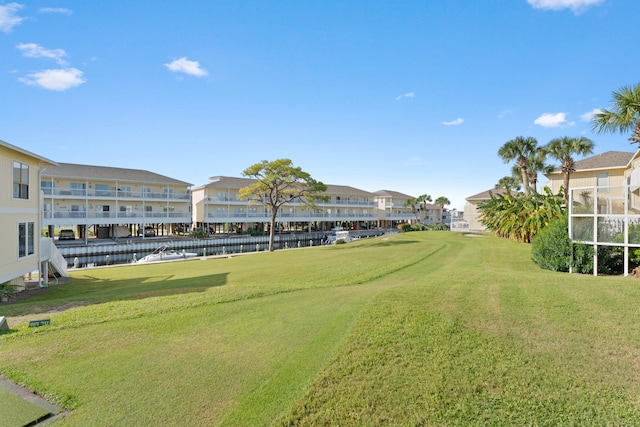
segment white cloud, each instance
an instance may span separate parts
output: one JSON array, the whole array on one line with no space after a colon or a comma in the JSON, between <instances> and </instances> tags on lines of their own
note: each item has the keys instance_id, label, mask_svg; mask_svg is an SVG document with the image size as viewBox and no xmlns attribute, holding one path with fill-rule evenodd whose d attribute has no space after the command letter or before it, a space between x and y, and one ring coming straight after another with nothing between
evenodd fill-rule
<instances>
[{"instance_id":1,"label":"white cloud","mask_svg":"<svg viewBox=\"0 0 640 427\"><path fill-rule=\"evenodd\" d=\"M198 77L207 76L207 71L201 68L198 61L189 61L186 57L183 57L163 65L168 69L173 72L180 72Z\"/></svg>"},{"instance_id":2,"label":"white cloud","mask_svg":"<svg viewBox=\"0 0 640 427\"><path fill-rule=\"evenodd\" d=\"M0 4L0 31L7 33L11 32L13 28L21 23L25 19L17 15L18 11L23 8L23 5L16 3L8 3L5 5Z\"/></svg>"},{"instance_id":3,"label":"white cloud","mask_svg":"<svg viewBox=\"0 0 640 427\"><path fill-rule=\"evenodd\" d=\"M65 65L66 61L63 59L66 55L65 51L61 49L46 49L38 44L32 43L21 43L15 47L23 51L23 56L27 57L36 58L44 58L51 59L55 61L61 65Z\"/></svg>"},{"instance_id":4,"label":"white cloud","mask_svg":"<svg viewBox=\"0 0 640 427\"><path fill-rule=\"evenodd\" d=\"M423 162L421 158L417 156L412 156L414 157L410 157L405 160L405 165L408 166L419 166L423 165Z\"/></svg>"},{"instance_id":5,"label":"white cloud","mask_svg":"<svg viewBox=\"0 0 640 427\"><path fill-rule=\"evenodd\" d=\"M528 2L533 8L547 10L556 10L571 9L576 14L580 13L588 8L588 7L597 5L602 3L606 0L527 0Z\"/></svg>"},{"instance_id":6,"label":"white cloud","mask_svg":"<svg viewBox=\"0 0 640 427\"><path fill-rule=\"evenodd\" d=\"M498 114L498 118L502 119L503 118L507 116L512 114L514 112L510 109L506 109L504 110Z\"/></svg>"},{"instance_id":7,"label":"white cloud","mask_svg":"<svg viewBox=\"0 0 640 427\"><path fill-rule=\"evenodd\" d=\"M37 86L50 90L59 91L63 91L80 85L86 82L86 80L82 78L83 72L74 68L68 68L66 69L52 69L30 74L25 78L20 78L19 81L28 85Z\"/></svg>"},{"instance_id":8,"label":"white cloud","mask_svg":"<svg viewBox=\"0 0 640 427\"><path fill-rule=\"evenodd\" d=\"M446 122L442 122L443 125L448 126L456 126L461 124L465 121L461 118L454 119L456 120Z\"/></svg>"},{"instance_id":9,"label":"white cloud","mask_svg":"<svg viewBox=\"0 0 640 427\"><path fill-rule=\"evenodd\" d=\"M399 101L403 99L411 99L415 98L415 93L413 92L408 92L395 98L396 101Z\"/></svg>"},{"instance_id":10,"label":"white cloud","mask_svg":"<svg viewBox=\"0 0 640 427\"><path fill-rule=\"evenodd\" d=\"M591 111L583 114L579 118L583 121L591 121L594 115L599 113L603 111L602 110L598 108L596 108Z\"/></svg>"},{"instance_id":11,"label":"white cloud","mask_svg":"<svg viewBox=\"0 0 640 427\"><path fill-rule=\"evenodd\" d=\"M40 14L41 13L58 14L72 15L72 10L64 8L44 7L39 9Z\"/></svg>"},{"instance_id":12,"label":"white cloud","mask_svg":"<svg viewBox=\"0 0 640 427\"><path fill-rule=\"evenodd\" d=\"M539 125L543 127L559 127L563 125L572 126L576 123L574 122L568 122L566 119L566 113L561 112L556 114L548 113L543 114L535 120L534 119L534 124Z\"/></svg>"}]
</instances>

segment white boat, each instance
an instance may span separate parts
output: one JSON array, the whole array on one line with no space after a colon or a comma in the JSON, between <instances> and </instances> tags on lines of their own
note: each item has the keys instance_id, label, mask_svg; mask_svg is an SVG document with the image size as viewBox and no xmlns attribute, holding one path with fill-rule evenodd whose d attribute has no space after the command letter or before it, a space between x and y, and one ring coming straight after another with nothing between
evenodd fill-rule
<instances>
[{"instance_id":1,"label":"white boat","mask_svg":"<svg viewBox=\"0 0 640 427\"><path fill-rule=\"evenodd\" d=\"M149 263L153 262L174 260L181 259L192 258L197 256L199 254L184 251L179 252L167 245L163 245L155 250L150 254L138 260L137 263Z\"/></svg>"}]
</instances>

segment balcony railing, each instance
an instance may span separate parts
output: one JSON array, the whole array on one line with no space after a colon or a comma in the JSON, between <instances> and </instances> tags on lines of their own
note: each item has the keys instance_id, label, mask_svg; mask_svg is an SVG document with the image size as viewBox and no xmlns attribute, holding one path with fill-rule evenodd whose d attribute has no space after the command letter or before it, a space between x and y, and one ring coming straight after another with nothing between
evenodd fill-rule
<instances>
[{"instance_id":1,"label":"balcony railing","mask_svg":"<svg viewBox=\"0 0 640 427\"><path fill-rule=\"evenodd\" d=\"M44 219L111 219L128 218L135 219L152 218L156 219L161 218L179 219L179 218L191 220L191 212L110 212L101 212L65 211L57 211L53 212L49 211L44 211Z\"/></svg>"},{"instance_id":2,"label":"balcony railing","mask_svg":"<svg viewBox=\"0 0 640 427\"><path fill-rule=\"evenodd\" d=\"M60 188L41 187L45 197L50 196L62 198L86 198L109 199L131 199L156 200L190 200L190 193L166 192L129 191L115 190L107 190Z\"/></svg>"},{"instance_id":3,"label":"balcony railing","mask_svg":"<svg viewBox=\"0 0 640 427\"><path fill-rule=\"evenodd\" d=\"M299 220L301 221L323 219L341 219L346 220L351 219L370 220L377 219L377 215L372 213L348 213L344 212L340 213L314 212L296 213L280 213L276 216L278 220L286 220L290 221ZM212 220L243 219L241 218L256 220L272 218L270 212L252 213L238 213L234 212L230 213L218 212L211 212L206 215L207 220Z\"/></svg>"},{"instance_id":4,"label":"balcony railing","mask_svg":"<svg viewBox=\"0 0 640 427\"><path fill-rule=\"evenodd\" d=\"M377 203L370 201L360 201L330 200L326 202L317 200L316 205L320 207L337 205L344 206L375 207ZM245 206L249 204L246 200L242 200L232 197L225 197L207 196L207 203L215 205L243 205ZM300 206L304 205L298 201L287 203L288 206ZM258 203L254 202L252 203L256 204Z\"/></svg>"}]
</instances>

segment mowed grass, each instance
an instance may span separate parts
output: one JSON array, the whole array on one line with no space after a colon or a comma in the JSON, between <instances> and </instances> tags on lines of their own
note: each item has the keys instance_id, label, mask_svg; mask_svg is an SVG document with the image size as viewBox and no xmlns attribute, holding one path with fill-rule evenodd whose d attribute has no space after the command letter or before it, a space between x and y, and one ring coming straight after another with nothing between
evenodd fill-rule
<instances>
[{"instance_id":1,"label":"mowed grass","mask_svg":"<svg viewBox=\"0 0 640 427\"><path fill-rule=\"evenodd\" d=\"M640 285L635 279L607 278L553 273L540 270L529 261L529 247L492 237L472 238L453 233L422 232L372 239L339 246L256 254L233 258L90 270L75 273L75 278L26 302L6 307L13 333L0 335L0 372L74 411L61 425L640 425L640 313ZM12 325L58 307L76 307L63 312L46 314L53 324L37 328Z\"/></svg>"}]
</instances>

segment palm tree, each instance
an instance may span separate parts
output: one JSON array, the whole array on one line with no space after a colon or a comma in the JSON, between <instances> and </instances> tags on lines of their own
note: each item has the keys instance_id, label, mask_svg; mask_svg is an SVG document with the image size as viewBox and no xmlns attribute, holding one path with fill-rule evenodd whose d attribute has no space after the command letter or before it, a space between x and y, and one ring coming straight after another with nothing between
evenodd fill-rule
<instances>
[{"instance_id":1,"label":"palm tree","mask_svg":"<svg viewBox=\"0 0 640 427\"><path fill-rule=\"evenodd\" d=\"M505 176L498 181L494 188L499 189L505 189L509 193L511 193L511 190L520 191L520 182L519 178L515 178L514 176ZM518 176L519 174L519 167L518 169Z\"/></svg>"},{"instance_id":2,"label":"palm tree","mask_svg":"<svg viewBox=\"0 0 640 427\"><path fill-rule=\"evenodd\" d=\"M507 142L499 149L498 154L506 164L514 160L520 169L525 193L528 196L530 191L529 184L529 178L528 171L529 157L537 150L537 140L532 137L525 137L519 136L514 139Z\"/></svg>"},{"instance_id":3,"label":"palm tree","mask_svg":"<svg viewBox=\"0 0 640 427\"><path fill-rule=\"evenodd\" d=\"M445 205L449 205L451 204L450 200L446 197L444 196L440 196L442 197L438 197L435 201L435 204L438 205L442 208L444 208Z\"/></svg>"},{"instance_id":4,"label":"palm tree","mask_svg":"<svg viewBox=\"0 0 640 427\"><path fill-rule=\"evenodd\" d=\"M546 174L551 173L554 169L553 165L546 164L547 153L543 147L539 147L530 154L527 160L527 173L530 187L534 193L538 192L537 186L538 178L538 173ZM520 181L521 169L518 165L514 165L512 169L512 175L516 180Z\"/></svg>"},{"instance_id":5,"label":"palm tree","mask_svg":"<svg viewBox=\"0 0 640 427\"><path fill-rule=\"evenodd\" d=\"M414 214L416 218L416 222L419 222L418 214L419 210L419 205L420 203L417 198L407 198L404 203L404 207L411 207L412 211Z\"/></svg>"},{"instance_id":6,"label":"palm tree","mask_svg":"<svg viewBox=\"0 0 640 427\"><path fill-rule=\"evenodd\" d=\"M541 147L537 148L529 158L528 170L528 174L529 180L531 187L536 194L538 192L537 189L538 174L539 172L543 174L551 173L554 169L553 165L546 164L547 152Z\"/></svg>"},{"instance_id":7,"label":"palm tree","mask_svg":"<svg viewBox=\"0 0 640 427\"><path fill-rule=\"evenodd\" d=\"M598 134L607 133L614 133L618 132L623 133L633 129L632 136L628 139L633 143L638 143L640 146L640 84L633 86L625 86L618 90L613 92L612 100L610 110L602 110L594 115L592 119L592 128L594 132Z\"/></svg>"},{"instance_id":8,"label":"palm tree","mask_svg":"<svg viewBox=\"0 0 640 427\"><path fill-rule=\"evenodd\" d=\"M575 162L573 158L574 155L584 156L593 153L594 142L585 137L572 138L566 136L561 138L556 138L550 141L544 148L550 156L562 162L560 166L561 171L564 175L564 199L568 202L570 174L575 172Z\"/></svg>"},{"instance_id":9,"label":"palm tree","mask_svg":"<svg viewBox=\"0 0 640 427\"><path fill-rule=\"evenodd\" d=\"M423 194L418 197L417 200L421 212L421 216L420 221L422 223L424 219L424 213L426 210L426 205L428 202L432 202L432 200L431 196L427 194Z\"/></svg>"}]
</instances>

